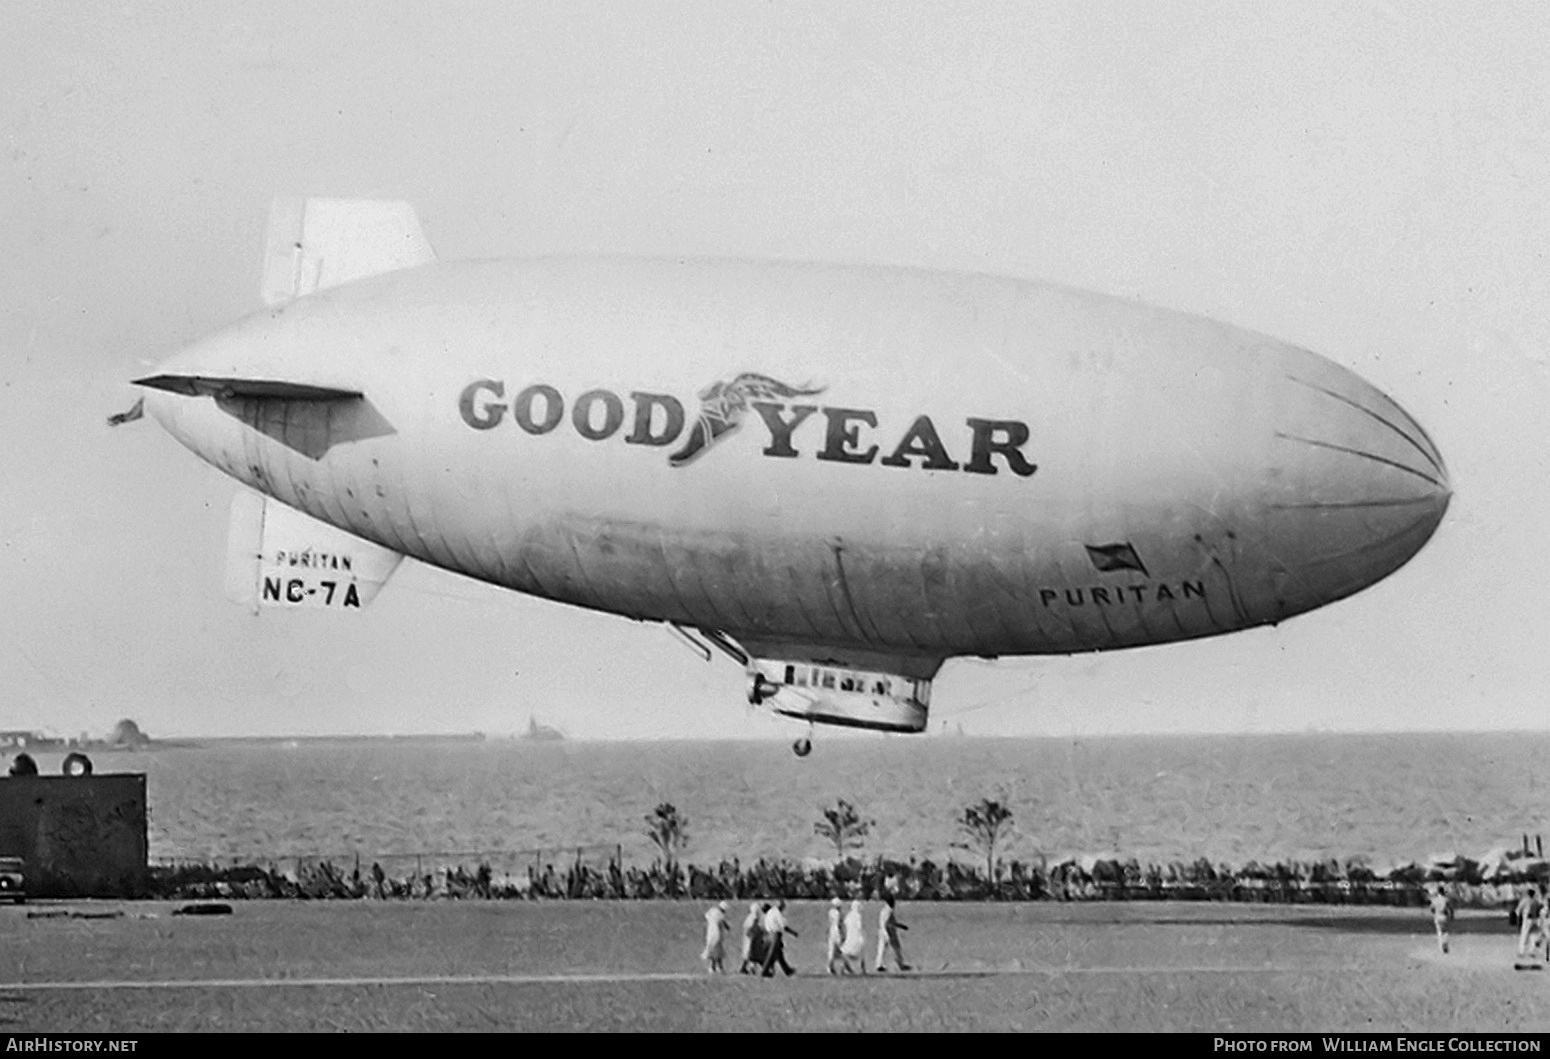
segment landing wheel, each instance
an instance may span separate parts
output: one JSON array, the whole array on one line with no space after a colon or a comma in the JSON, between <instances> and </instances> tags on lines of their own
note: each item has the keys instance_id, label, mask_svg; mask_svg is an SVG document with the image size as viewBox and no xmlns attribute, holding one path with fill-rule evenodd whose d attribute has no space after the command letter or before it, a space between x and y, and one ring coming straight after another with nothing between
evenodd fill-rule
<instances>
[{"instance_id":1,"label":"landing wheel","mask_svg":"<svg viewBox=\"0 0 1550 1059\"><path fill-rule=\"evenodd\" d=\"M793 753L800 758L804 758L810 754L812 749L812 742L810 738L804 736L794 741L792 745Z\"/></svg>"}]
</instances>

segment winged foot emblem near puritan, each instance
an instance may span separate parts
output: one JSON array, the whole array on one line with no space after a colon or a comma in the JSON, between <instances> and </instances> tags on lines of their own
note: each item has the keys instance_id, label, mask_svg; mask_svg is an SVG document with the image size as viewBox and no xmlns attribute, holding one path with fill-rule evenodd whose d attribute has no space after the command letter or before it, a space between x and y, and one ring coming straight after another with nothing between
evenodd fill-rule
<instances>
[{"instance_id":1,"label":"winged foot emblem near puritan","mask_svg":"<svg viewBox=\"0 0 1550 1059\"><path fill-rule=\"evenodd\" d=\"M721 438L739 427L752 401L782 400L821 393L825 387L794 387L767 376L755 373L741 373L728 382L717 381L700 392L701 410L695 424L690 428L685 445L668 458L674 467L688 465Z\"/></svg>"}]
</instances>

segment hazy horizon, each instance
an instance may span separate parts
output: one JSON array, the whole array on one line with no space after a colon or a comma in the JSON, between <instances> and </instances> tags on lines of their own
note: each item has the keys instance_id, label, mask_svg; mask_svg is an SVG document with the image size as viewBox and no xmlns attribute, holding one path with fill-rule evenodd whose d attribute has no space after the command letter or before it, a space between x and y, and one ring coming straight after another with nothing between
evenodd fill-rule
<instances>
[{"instance_id":1,"label":"hazy horizon","mask_svg":"<svg viewBox=\"0 0 1550 1059\"><path fill-rule=\"evenodd\" d=\"M939 727L914 735L839 729L819 729L815 737L815 749L820 751L825 741L862 742L979 739L1069 742L1088 740L1256 739L1290 737L1455 736L1543 735L1548 728L1486 728L1338 729L1318 727L1256 731L1170 730L1052 734L1046 733L984 733L941 731ZM200 742L265 742L389 741L502 742L523 741L526 728L490 731L478 729L375 732L279 732L260 734L227 734L190 732L174 734L145 733L148 745L137 747L103 745L107 733L64 734L47 728L23 729L73 746L82 741L113 753L155 752L172 744L192 744ZM653 742L776 743L793 738L798 728L773 728L768 732L719 736L668 734L642 736L572 735L561 730L562 741L534 741L533 745L554 747L572 744ZM63 745L49 751L64 754L69 746Z\"/></svg>"}]
</instances>

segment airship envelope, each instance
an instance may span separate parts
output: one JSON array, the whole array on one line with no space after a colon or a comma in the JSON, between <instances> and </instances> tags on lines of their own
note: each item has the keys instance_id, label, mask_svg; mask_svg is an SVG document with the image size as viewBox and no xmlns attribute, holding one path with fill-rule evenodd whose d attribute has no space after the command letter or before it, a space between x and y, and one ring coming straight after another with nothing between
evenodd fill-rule
<instances>
[{"instance_id":1,"label":"airship envelope","mask_svg":"<svg viewBox=\"0 0 1550 1059\"><path fill-rule=\"evenodd\" d=\"M564 257L439 263L405 203L282 201L271 224L263 291L271 306L179 352L146 378L147 411L188 448L282 508L337 533L315 551L339 557L346 539L372 550L372 592L392 571L379 554L404 556L545 599L676 626L707 649L727 652L747 669L750 700L803 720L901 732L925 727L932 679L947 657L1058 654L1169 643L1279 622L1352 594L1395 571L1422 547L1443 517L1451 492L1443 458L1422 427L1386 394L1318 354L1226 324L1058 286L984 275L789 262ZM367 595L319 597L317 569L278 565L258 534L233 531L260 605L355 610ZM291 535L286 562L306 549Z\"/></svg>"}]
</instances>

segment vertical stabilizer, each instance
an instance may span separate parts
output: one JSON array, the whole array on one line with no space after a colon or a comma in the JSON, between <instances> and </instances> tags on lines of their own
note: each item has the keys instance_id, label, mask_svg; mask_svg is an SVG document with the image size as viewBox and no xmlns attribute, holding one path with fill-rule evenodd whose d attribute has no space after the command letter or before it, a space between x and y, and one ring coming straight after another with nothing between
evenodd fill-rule
<instances>
[{"instance_id":1,"label":"vertical stabilizer","mask_svg":"<svg viewBox=\"0 0 1550 1059\"><path fill-rule=\"evenodd\" d=\"M281 304L316 291L373 275L432 263L436 257L420 226L413 205L403 201L308 198L277 198L272 203L266 235L266 249L261 294L267 305Z\"/></svg>"},{"instance_id":2,"label":"vertical stabilizer","mask_svg":"<svg viewBox=\"0 0 1550 1059\"><path fill-rule=\"evenodd\" d=\"M245 490L233 498L228 538L226 589L229 599L256 609L261 606L357 611L372 601L404 556L307 516L279 502Z\"/></svg>"}]
</instances>

